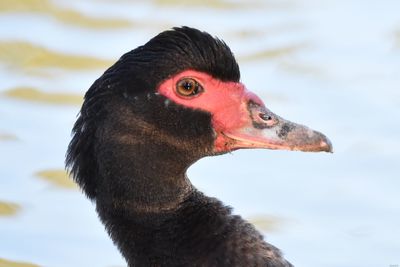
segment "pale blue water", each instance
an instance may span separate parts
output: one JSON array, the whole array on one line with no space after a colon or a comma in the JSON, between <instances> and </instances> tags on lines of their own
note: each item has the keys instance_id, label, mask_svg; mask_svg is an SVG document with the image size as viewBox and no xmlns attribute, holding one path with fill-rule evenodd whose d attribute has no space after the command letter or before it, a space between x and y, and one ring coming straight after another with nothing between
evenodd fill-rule
<instances>
[{"instance_id":1,"label":"pale blue water","mask_svg":"<svg viewBox=\"0 0 400 267\"><path fill-rule=\"evenodd\" d=\"M248 150L202 160L190 168L189 176L194 184L209 195L217 197L235 208L235 212L247 217L263 215L280 218L282 222L276 231L264 232L268 241L282 249L288 259L297 266L318 267L370 267L400 265L400 38L394 34L400 30L400 1L258 1L239 8L192 7L161 5L152 2L108 1L60 1L56 4L91 15L122 18L141 22L141 26L122 29L92 29L61 22L48 15L30 12L18 13L0 13L0 40L24 40L59 52L86 55L113 60L146 41L160 31L175 25L190 25L210 32L225 40L238 57L244 83L261 97L270 109L284 117L324 132L331 140L335 149L335 154L312 154L296 152ZM18 141L0 140L0 200L18 203L23 207L15 217L0 217L0 258L31 262L43 266L125 266L124 262L97 219L93 205L79 192L58 188L34 177L34 173L42 169L63 168L64 155L79 107L36 103L0 97L0 132L17 135ZM49 92L71 92L83 94L104 69L85 71L50 70L50 75L34 75L0 61L0 92L15 86L33 86ZM267 49L278 49L298 46L290 53L246 61L246 55Z\"/></svg>"}]
</instances>

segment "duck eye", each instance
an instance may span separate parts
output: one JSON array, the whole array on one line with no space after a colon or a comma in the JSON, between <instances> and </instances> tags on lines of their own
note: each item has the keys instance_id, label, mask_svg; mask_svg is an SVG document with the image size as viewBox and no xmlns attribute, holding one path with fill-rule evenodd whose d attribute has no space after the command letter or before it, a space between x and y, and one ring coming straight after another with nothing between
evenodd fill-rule
<instances>
[{"instance_id":1,"label":"duck eye","mask_svg":"<svg viewBox=\"0 0 400 267\"><path fill-rule=\"evenodd\" d=\"M180 80L179 80L176 85L176 90L179 95L186 97L194 96L198 94L203 91L203 89L201 85L195 80L191 78L184 78Z\"/></svg>"}]
</instances>

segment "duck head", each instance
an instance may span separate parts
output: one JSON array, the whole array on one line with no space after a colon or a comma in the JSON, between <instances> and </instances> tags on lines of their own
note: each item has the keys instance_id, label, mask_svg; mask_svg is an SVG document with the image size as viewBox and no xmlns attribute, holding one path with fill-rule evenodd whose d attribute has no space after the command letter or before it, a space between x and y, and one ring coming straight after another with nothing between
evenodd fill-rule
<instances>
[{"instance_id":1,"label":"duck head","mask_svg":"<svg viewBox=\"0 0 400 267\"><path fill-rule=\"evenodd\" d=\"M147 43L125 54L96 81L88 91L78 119L73 130L73 138L69 146L67 157L67 163L75 179L92 200L96 197L100 183L105 180L104 173L113 173L115 177L125 177L128 172L148 177L147 182L162 169L170 177L183 173L194 162L202 157L229 152L237 149L254 148L297 150L315 152L321 151L332 152L332 145L326 136L305 126L288 121L270 111L261 99L251 92L240 81L240 73L238 65L229 47L222 41L204 32L187 27L182 27L160 33Z\"/></svg>"}]
</instances>

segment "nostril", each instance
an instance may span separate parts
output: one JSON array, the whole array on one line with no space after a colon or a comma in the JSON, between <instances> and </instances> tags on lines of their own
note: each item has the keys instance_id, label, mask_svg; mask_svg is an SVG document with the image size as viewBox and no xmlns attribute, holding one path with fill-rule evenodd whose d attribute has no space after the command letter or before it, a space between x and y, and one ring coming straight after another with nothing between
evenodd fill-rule
<instances>
[{"instance_id":1,"label":"nostril","mask_svg":"<svg viewBox=\"0 0 400 267\"><path fill-rule=\"evenodd\" d=\"M269 121L272 120L272 116L268 114L264 113L259 113L259 117L263 120L265 121Z\"/></svg>"}]
</instances>

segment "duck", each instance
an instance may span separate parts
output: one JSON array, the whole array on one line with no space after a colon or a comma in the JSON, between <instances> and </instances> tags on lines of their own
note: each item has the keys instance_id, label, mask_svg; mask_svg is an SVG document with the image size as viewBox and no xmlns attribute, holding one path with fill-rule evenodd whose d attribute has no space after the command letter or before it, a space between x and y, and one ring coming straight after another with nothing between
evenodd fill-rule
<instances>
[{"instance_id":1,"label":"duck","mask_svg":"<svg viewBox=\"0 0 400 267\"><path fill-rule=\"evenodd\" d=\"M325 135L308 127L288 121L270 111L259 97L246 88L240 80L240 69L232 52L226 43L204 31L186 26L180 26L163 31L144 44L126 53L100 76L86 92L82 106L72 130L72 137L66 155L66 168L87 197L93 202L99 217L109 235L129 266L253 266L286 267L292 266L279 249L265 241L263 235L252 225L219 200L205 195L192 184L186 174L187 169L199 159L231 152L240 149L278 149L317 152L332 152L332 144Z\"/></svg>"}]
</instances>

